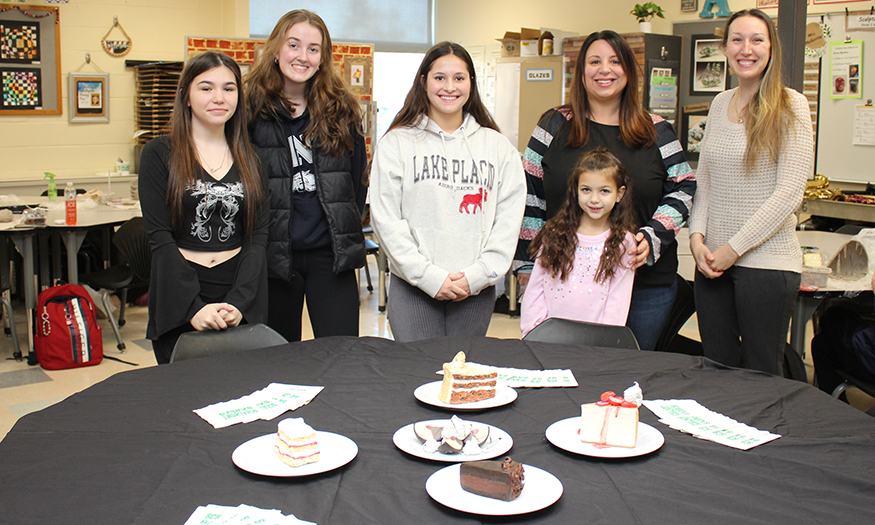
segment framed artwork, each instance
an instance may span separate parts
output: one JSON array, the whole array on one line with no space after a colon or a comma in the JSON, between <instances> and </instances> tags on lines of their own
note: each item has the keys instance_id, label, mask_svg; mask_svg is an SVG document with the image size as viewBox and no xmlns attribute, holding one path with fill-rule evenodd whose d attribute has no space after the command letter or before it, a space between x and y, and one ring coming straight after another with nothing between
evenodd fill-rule
<instances>
[{"instance_id":1,"label":"framed artwork","mask_svg":"<svg viewBox=\"0 0 875 525\"><path fill-rule=\"evenodd\" d=\"M712 35L693 35L691 45L691 71L690 96L714 95L727 89L728 71L727 60L720 47L720 39Z\"/></svg>"},{"instance_id":2,"label":"framed artwork","mask_svg":"<svg viewBox=\"0 0 875 525\"><path fill-rule=\"evenodd\" d=\"M691 160L698 161L701 150L701 142L703 138L706 124L709 107L697 107L697 109L689 111L685 107L681 120L681 143L687 160Z\"/></svg>"},{"instance_id":3,"label":"framed artwork","mask_svg":"<svg viewBox=\"0 0 875 525\"><path fill-rule=\"evenodd\" d=\"M344 60L344 81L351 89L355 94L370 94L370 60L366 57L346 57Z\"/></svg>"},{"instance_id":4,"label":"framed artwork","mask_svg":"<svg viewBox=\"0 0 875 525\"><path fill-rule=\"evenodd\" d=\"M69 73L69 122L109 122L109 73Z\"/></svg>"},{"instance_id":5,"label":"framed artwork","mask_svg":"<svg viewBox=\"0 0 875 525\"><path fill-rule=\"evenodd\" d=\"M698 0L681 0L681 6L680 10L683 12L698 11Z\"/></svg>"},{"instance_id":6,"label":"framed artwork","mask_svg":"<svg viewBox=\"0 0 875 525\"><path fill-rule=\"evenodd\" d=\"M43 6L24 6L3 4L0 8L0 115L62 115L61 94L60 35L57 7Z\"/></svg>"}]
</instances>

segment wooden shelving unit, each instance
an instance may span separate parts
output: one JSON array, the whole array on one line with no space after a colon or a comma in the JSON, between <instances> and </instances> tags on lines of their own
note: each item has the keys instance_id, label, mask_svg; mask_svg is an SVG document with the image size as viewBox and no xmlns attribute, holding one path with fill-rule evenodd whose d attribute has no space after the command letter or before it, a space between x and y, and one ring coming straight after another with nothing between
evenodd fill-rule
<instances>
[{"instance_id":1,"label":"wooden shelving unit","mask_svg":"<svg viewBox=\"0 0 875 525\"><path fill-rule=\"evenodd\" d=\"M152 139L164 133L169 122L172 111L177 86L184 64L183 62L158 62L136 65L135 70L136 93L135 98L135 117L136 131L141 133L136 137L135 156L136 161L134 168L138 173L138 164L141 150L144 145Z\"/></svg>"}]
</instances>

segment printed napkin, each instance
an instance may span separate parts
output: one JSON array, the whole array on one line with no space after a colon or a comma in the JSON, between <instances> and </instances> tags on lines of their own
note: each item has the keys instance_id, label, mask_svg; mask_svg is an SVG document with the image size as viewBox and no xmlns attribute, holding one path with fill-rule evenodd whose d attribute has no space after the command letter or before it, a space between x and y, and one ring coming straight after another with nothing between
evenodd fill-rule
<instances>
[{"instance_id":1,"label":"printed napkin","mask_svg":"<svg viewBox=\"0 0 875 525\"><path fill-rule=\"evenodd\" d=\"M283 515L281 511L274 509L267 510L243 504L236 507L223 506L210 504L205 506L200 506L193 512L184 525L310 525L317 525L314 523L301 520L292 515Z\"/></svg>"},{"instance_id":2,"label":"printed napkin","mask_svg":"<svg viewBox=\"0 0 875 525\"><path fill-rule=\"evenodd\" d=\"M690 399L672 400L646 400L642 403L661 419L658 420L673 429L691 434L696 437L712 441L727 446L744 450L778 439L780 435L757 429L738 422L724 415L711 411L694 400Z\"/></svg>"},{"instance_id":3,"label":"printed napkin","mask_svg":"<svg viewBox=\"0 0 875 525\"><path fill-rule=\"evenodd\" d=\"M497 384L505 385L512 388L539 387L577 387L578 384L570 369L536 370L496 367L472 362L466 364L473 366L497 371ZM436 372L439 375L443 375L443 369Z\"/></svg>"},{"instance_id":4,"label":"printed napkin","mask_svg":"<svg viewBox=\"0 0 875 525\"><path fill-rule=\"evenodd\" d=\"M287 411L293 411L300 407L309 403L324 387L320 386L307 386L272 383L267 387L240 398L210 405L193 411L215 428L222 428L239 423L247 423L259 419L270 420Z\"/></svg>"}]
</instances>

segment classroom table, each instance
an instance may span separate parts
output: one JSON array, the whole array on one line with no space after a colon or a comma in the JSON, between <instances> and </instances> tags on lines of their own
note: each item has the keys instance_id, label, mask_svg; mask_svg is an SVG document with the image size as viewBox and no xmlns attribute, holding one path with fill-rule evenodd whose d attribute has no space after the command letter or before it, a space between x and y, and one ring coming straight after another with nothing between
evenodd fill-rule
<instances>
[{"instance_id":1,"label":"classroom table","mask_svg":"<svg viewBox=\"0 0 875 525\"><path fill-rule=\"evenodd\" d=\"M109 261L110 239L110 229L125 222L131 218L142 215L139 206L115 206L99 204L93 207L82 204L77 209L77 225L71 226L64 221L65 213L62 209L54 209L46 212L46 227L29 226L20 224L22 216L18 213L10 223L0 223L0 235L11 238L22 257L22 269L25 307L28 319L32 319L40 287L35 281L35 277L40 273L44 275L48 274L48 261L42 257L43 264L38 273L35 255L34 242L37 238L45 253L47 242L42 233L57 231L64 243L66 250L67 272L67 283L78 284L78 265L77 254L88 231L97 228L104 229L104 260ZM48 203L47 197L21 197L25 202L37 205ZM33 327L29 321L27 325L29 350L33 352ZM52 262L57 276L61 263L60 258L55 257ZM52 252L58 255L59 249ZM49 280L43 278L44 284Z\"/></svg>"},{"instance_id":2,"label":"classroom table","mask_svg":"<svg viewBox=\"0 0 875 525\"><path fill-rule=\"evenodd\" d=\"M838 281L829 281L841 287L825 287L815 291L799 291L794 306L790 329L790 345L804 358L806 324L822 301L829 297L835 297L851 290L869 289L870 280L865 279L857 283ZM809 230L797 230L796 234L801 246L814 248L825 254L825 264L829 262L834 254L838 252L853 236L839 233ZM678 247L678 273L687 280L692 282L695 277L696 268L695 261L689 249L689 232L685 227L677 237Z\"/></svg>"},{"instance_id":3,"label":"classroom table","mask_svg":"<svg viewBox=\"0 0 875 525\"><path fill-rule=\"evenodd\" d=\"M404 344L378 338L333 337L119 373L53 406L21 418L0 445L0 468L4 523L78 523L183 524L199 504L248 505L290 513L319 525L492 523L683 524L875 523L875 419L804 383L747 370L726 368L702 357L474 337L451 337ZM545 470L560 479L564 491L557 503L534 513L501 518L480 516L450 509L432 500L424 489L428 477L448 464L417 458L394 447L394 431L417 421L448 418L454 413L465 419L491 424L511 434L514 442L507 456ZM670 429L644 408L639 418L664 434L665 445L650 454L626 459L605 459L574 454L557 448L545 439L545 429L558 420L579 416L581 403L594 401L606 390L620 391L639 381L646 399L694 399L706 407L741 422L784 437L744 452ZM418 386L439 379L434 373L459 350L472 362L526 369L572 369L579 388L520 388L513 403L479 412L449 411L416 400L413 393ZM252 438L275 433L277 422L284 417L302 417L317 430L337 433L352 439L358 446L357 456L342 468L307 477L268 477L248 473L231 462L234 449ZM270 421L259 421L215 429L192 410L247 395L273 382L326 387L309 404Z\"/></svg>"}]
</instances>

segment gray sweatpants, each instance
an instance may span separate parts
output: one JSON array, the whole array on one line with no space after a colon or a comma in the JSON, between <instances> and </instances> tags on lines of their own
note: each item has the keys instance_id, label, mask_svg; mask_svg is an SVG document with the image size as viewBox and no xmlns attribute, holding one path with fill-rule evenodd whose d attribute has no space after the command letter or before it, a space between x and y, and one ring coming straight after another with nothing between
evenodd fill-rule
<instances>
[{"instance_id":1,"label":"gray sweatpants","mask_svg":"<svg viewBox=\"0 0 875 525\"><path fill-rule=\"evenodd\" d=\"M462 335L485 336L488 328L495 305L495 287L491 286L483 290L479 294L458 302L436 300L418 288L411 285L392 273L389 290L387 309L392 333L396 341L406 342L453 335Z\"/></svg>"}]
</instances>

